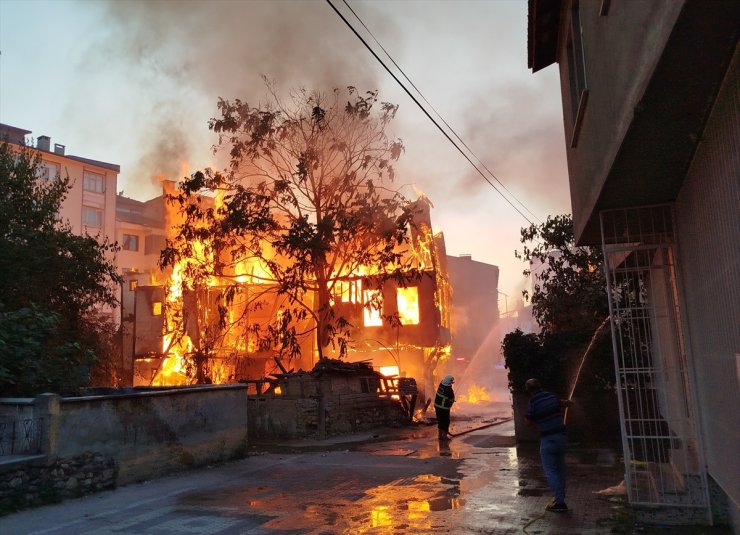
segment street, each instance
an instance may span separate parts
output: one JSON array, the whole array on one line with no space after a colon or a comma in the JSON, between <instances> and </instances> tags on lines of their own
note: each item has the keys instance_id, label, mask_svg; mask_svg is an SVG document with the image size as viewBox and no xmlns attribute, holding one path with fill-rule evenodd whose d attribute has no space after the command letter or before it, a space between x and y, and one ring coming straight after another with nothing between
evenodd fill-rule
<instances>
[{"instance_id":1,"label":"street","mask_svg":"<svg viewBox=\"0 0 740 535\"><path fill-rule=\"evenodd\" d=\"M248 458L214 467L208 467L0 518L0 531L4 534L193 534L208 535L287 533L291 534L422 533L476 533L497 534L520 533L528 523L528 533L609 533L622 506L592 493L620 482L622 469L614 450L573 448L568 456L570 514L542 513L550 497L540 470L536 444L515 445L512 421L463 434L440 448L435 426L424 425L360 436L255 446ZM453 433L497 422L496 407L487 412L453 419Z\"/></svg>"}]
</instances>

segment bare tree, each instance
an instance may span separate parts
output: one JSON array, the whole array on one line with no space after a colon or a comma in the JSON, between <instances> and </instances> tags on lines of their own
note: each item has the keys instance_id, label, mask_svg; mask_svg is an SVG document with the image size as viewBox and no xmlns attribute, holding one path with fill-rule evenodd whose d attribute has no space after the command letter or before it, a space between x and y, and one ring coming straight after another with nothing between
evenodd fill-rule
<instances>
[{"instance_id":1,"label":"bare tree","mask_svg":"<svg viewBox=\"0 0 740 535\"><path fill-rule=\"evenodd\" d=\"M351 324L332 309L333 300L348 279L362 275L364 288L378 288L390 278L400 285L418 276L409 253L413 206L392 187L394 176L393 164L404 151L401 139L390 139L385 132L399 106L379 101L376 90L362 94L353 87L325 94L296 90L285 103L268 83L270 101L255 108L240 100L219 100L220 118L211 119L210 128L220 136L216 151L229 151L230 167L222 172L206 169L183 181L172 199L185 219L163 253L159 264L164 268L186 261L185 279L202 288L219 280L219 327L224 336L245 340L259 349L270 349L290 358L300 353L300 340L312 334L321 359L330 345L340 357L346 354ZM375 292L364 306L380 308L380 292ZM200 202L202 192L214 192L215 202Z\"/></svg>"}]
</instances>

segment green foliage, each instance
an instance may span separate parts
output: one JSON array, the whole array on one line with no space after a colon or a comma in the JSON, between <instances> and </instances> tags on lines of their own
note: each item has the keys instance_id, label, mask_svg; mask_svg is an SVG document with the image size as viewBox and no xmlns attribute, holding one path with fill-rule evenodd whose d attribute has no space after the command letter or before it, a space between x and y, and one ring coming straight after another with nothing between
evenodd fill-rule
<instances>
[{"instance_id":1,"label":"green foliage","mask_svg":"<svg viewBox=\"0 0 740 535\"><path fill-rule=\"evenodd\" d=\"M572 216L568 215L550 216L541 225L532 225L521 230L521 241L524 245L522 251L515 252L516 257L526 262L529 267L523 271L525 276L532 276L534 285L532 294L525 290L522 295L532 303L533 315L544 332L573 331L593 331L608 314L608 305L603 267L603 256L600 249L575 245Z\"/></svg>"},{"instance_id":2,"label":"green foliage","mask_svg":"<svg viewBox=\"0 0 740 535\"><path fill-rule=\"evenodd\" d=\"M121 282L111 259L117 247L107 240L73 234L68 223L58 220L58 211L70 187L69 177L53 177L49 180L37 179L40 161L40 155L33 150L2 143L0 149L0 293L0 395L31 395L45 391L70 393L87 383L90 368L96 356L102 357L103 340L111 326L92 319L91 308L97 304L116 305L115 286Z\"/></svg>"},{"instance_id":3,"label":"green foliage","mask_svg":"<svg viewBox=\"0 0 740 535\"><path fill-rule=\"evenodd\" d=\"M539 378L548 389L556 392L565 390L565 377L563 371L563 356L556 338L532 333L526 334L517 328L515 331L505 335L502 344L506 367L508 371L509 388L512 393L525 393L524 384L527 379L534 377Z\"/></svg>"},{"instance_id":4,"label":"green foliage","mask_svg":"<svg viewBox=\"0 0 740 535\"><path fill-rule=\"evenodd\" d=\"M524 393L523 384L529 377L537 377L548 389L559 392L561 396L569 395L579 364L585 362L579 384L595 390L609 388L615 383L610 342L603 329L586 360L584 354L590 340L609 313L602 253L599 248L579 247L575 245L572 219L569 214L547 218L545 223L524 228L521 232L522 251L514 253L516 257L527 262L528 268L524 270L525 277L531 275L534 281L534 292L523 291L524 299L530 299L534 316L541 328L541 334L525 334L518 330L505 336L502 346L509 375L509 389L515 393Z\"/></svg>"},{"instance_id":5,"label":"green foliage","mask_svg":"<svg viewBox=\"0 0 740 535\"><path fill-rule=\"evenodd\" d=\"M321 357L327 345L344 354L351 325L333 312L331 304L336 285L363 265L378 269L375 285L392 276L397 280L417 276L402 255L409 241L412 206L390 186L394 176L393 164L403 152L402 141L387 138L384 129L396 114L397 106L383 102L376 114L377 92L358 93L352 86L345 92L335 89L330 96L298 90L286 104L268 84L272 99L256 108L240 100L219 100L220 118L211 119L210 128L219 135L219 149L228 151L231 161L229 169L221 172L208 169L186 178L172 199L185 219L176 237L163 252L159 263L164 269L189 258L185 274L191 289L202 287L211 276L233 281L222 292L220 305L222 330L259 338L259 347L291 358L300 352L300 340L314 335ZM260 275L249 291L236 275L239 264L261 265ZM278 303L280 313L268 324L251 321L249 312ZM227 318L227 308L239 300L248 302L239 318ZM217 207L202 201L201 193L215 192L219 200ZM196 243L205 245L201 262L193 261Z\"/></svg>"},{"instance_id":6,"label":"green foliage","mask_svg":"<svg viewBox=\"0 0 740 535\"><path fill-rule=\"evenodd\" d=\"M79 386L87 383L89 370L94 361L94 354L91 348L82 348L79 342L71 340L62 333L60 316L53 312L43 311L34 304L29 307L9 312L0 309L0 383L4 384L3 395L24 395L52 391L64 394L74 393Z\"/></svg>"}]
</instances>

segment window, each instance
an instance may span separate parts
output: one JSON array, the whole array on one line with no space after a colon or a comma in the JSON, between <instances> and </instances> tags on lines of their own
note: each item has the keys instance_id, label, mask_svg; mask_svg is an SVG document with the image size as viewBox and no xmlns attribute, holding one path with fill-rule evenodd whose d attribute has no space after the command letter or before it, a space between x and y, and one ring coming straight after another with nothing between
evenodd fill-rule
<instances>
[{"instance_id":1,"label":"window","mask_svg":"<svg viewBox=\"0 0 740 535\"><path fill-rule=\"evenodd\" d=\"M416 325L420 323L419 314L419 302L418 287L409 287L405 288L397 288L397 305L400 322L403 325Z\"/></svg>"},{"instance_id":2,"label":"window","mask_svg":"<svg viewBox=\"0 0 740 535\"><path fill-rule=\"evenodd\" d=\"M135 291L138 286L138 280L134 279L133 279L129 281L129 291Z\"/></svg>"},{"instance_id":3,"label":"window","mask_svg":"<svg viewBox=\"0 0 740 535\"><path fill-rule=\"evenodd\" d=\"M342 303L359 303L362 292L362 281L359 279L355 280L337 280L334 286L334 301Z\"/></svg>"},{"instance_id":4,"label":"window","mask_svg":"<svg viewBox=\"0 0 740 535\"><path fill-rule=\"evenodd\" d=\"M60 172L60 166L56 163L43 161L39 166L37 172L37 178L45 181L54 180L58 179Z\"/></svg>"},{"instance_id":5,"label":"window","mask_svg":"<svg viewBox=\"0 0 740 535\"><path fill-rule=\"evenodd\" d=\"M383 324L380 307L380 292L377 290L364 290L363 294L364 298L364 308L363 306L364 319L363 323L365 327L376 326L382 326Z\"/></svg>"},{"instance_id":6,"label":"window","mask_svg":"<svg viewBox=\"0 0 740 535\"><path fill-rule=\"evenodd\" d=\"M104 175L85 170L83 174L83 189L87 191L91 191L99 193L103 193L105 190L105 179Z\"/></svg>"},{"instance_id":7,"label":"window","mask_svg":"<svg viewBox=\"0 0 740 535\"><path fill-rule=\"evenodd\" d=\"M162 315L162 302L158 301L152 303L152 315L154 316L158 316Z\"/></svg>"},{"instance_id":8,"label":"window","mask_svg":"<svg viewBox=\"0 0 740 535\"><path fill-rule=\"evenodd\" d=\"M585 59L579 5L577 0L573 4L571 12L571 19L570 30L567 37L566 50L567 54L571 112L573 124L573 130L571 140L571 147L575 147L583 118L588 97L585 63Z\"/></svg>"},{"instance_id":9,"label":"window","mask_svg":"<svg viewBox=\"0 0 740 535\"><path fill-rule=\"evenodd\" d=\"M139 238L137 235L123 234L123 240L122 249L129 251L139 251Z\"/></svg>"},{"instance_id":10,"label":"window","mask_svg":"<svg viewBox=\"0 0 740 535\"><path fill-rule=\"evenodd\" d=\"M103 227L103 211L98 209L86 206L83 206L82 211L82 223L84 226L95 227Z\"/></svg>"}]
</instances>

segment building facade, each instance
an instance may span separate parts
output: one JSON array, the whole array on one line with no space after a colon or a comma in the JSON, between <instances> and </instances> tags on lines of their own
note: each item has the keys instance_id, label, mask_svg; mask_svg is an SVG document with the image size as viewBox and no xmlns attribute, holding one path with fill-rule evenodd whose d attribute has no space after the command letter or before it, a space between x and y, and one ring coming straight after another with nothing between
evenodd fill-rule
<instances>
[{"instance_id":1,"label":"building facade","mask_svg":"<svg viewBox=\"0 0 740 535\"><path fill-rule=\"evenodd\" d=\"M37 138L35 147L41 156L40 180L54 180L61 176L69 176L71 187L60 209L60 218L70 223L73 232L79 235L86 234L93 236L109 237L114 240L116 221L116 194L117 180L120 169L119 165L66 154L66 146L56 143L52 146L50 137L42 135ZM0 124L0 140L16 145L26 145L26 137L33 132L8 125Z\"/></svg>"},{"instance_id":2,"label":"building facade","mask_svg":"<svg viewBox=\"0 0 740 535\"><path fill-rule=\"evenodd\" d=\"M120 171L120 165L67 154L65 145L56 143L52 146L50 136L41 135L37 137L35 147L41 158L38 179L47 181L56 180L60 177L70 177L70 188L59 209L59 218L69 223L73 233L114 241L116 234L116 192L118 175ZM7 141L10 145L29 146L26 137L32 135L31 131L0 123L0 142ZM101 312L111 317L116 324L120 321L120 310L101 307Z\"/></svg>"},{"instance_id":3,"label":"building facade","mask_svg":"<svg viewBox=\"0 0 740 535\"><path fill-rule=\"evenodd\" d=\"M602 245L605 259L629 501L649 520L679 523L709 522L730 524L740 533L740 351L740 183L739 61L740 3L735 1L665 0L641 1L529 0L528 65L535 72L557 62L560 73L564 126L574 223L578 245Z\"/></svg>"}]
</instances>

